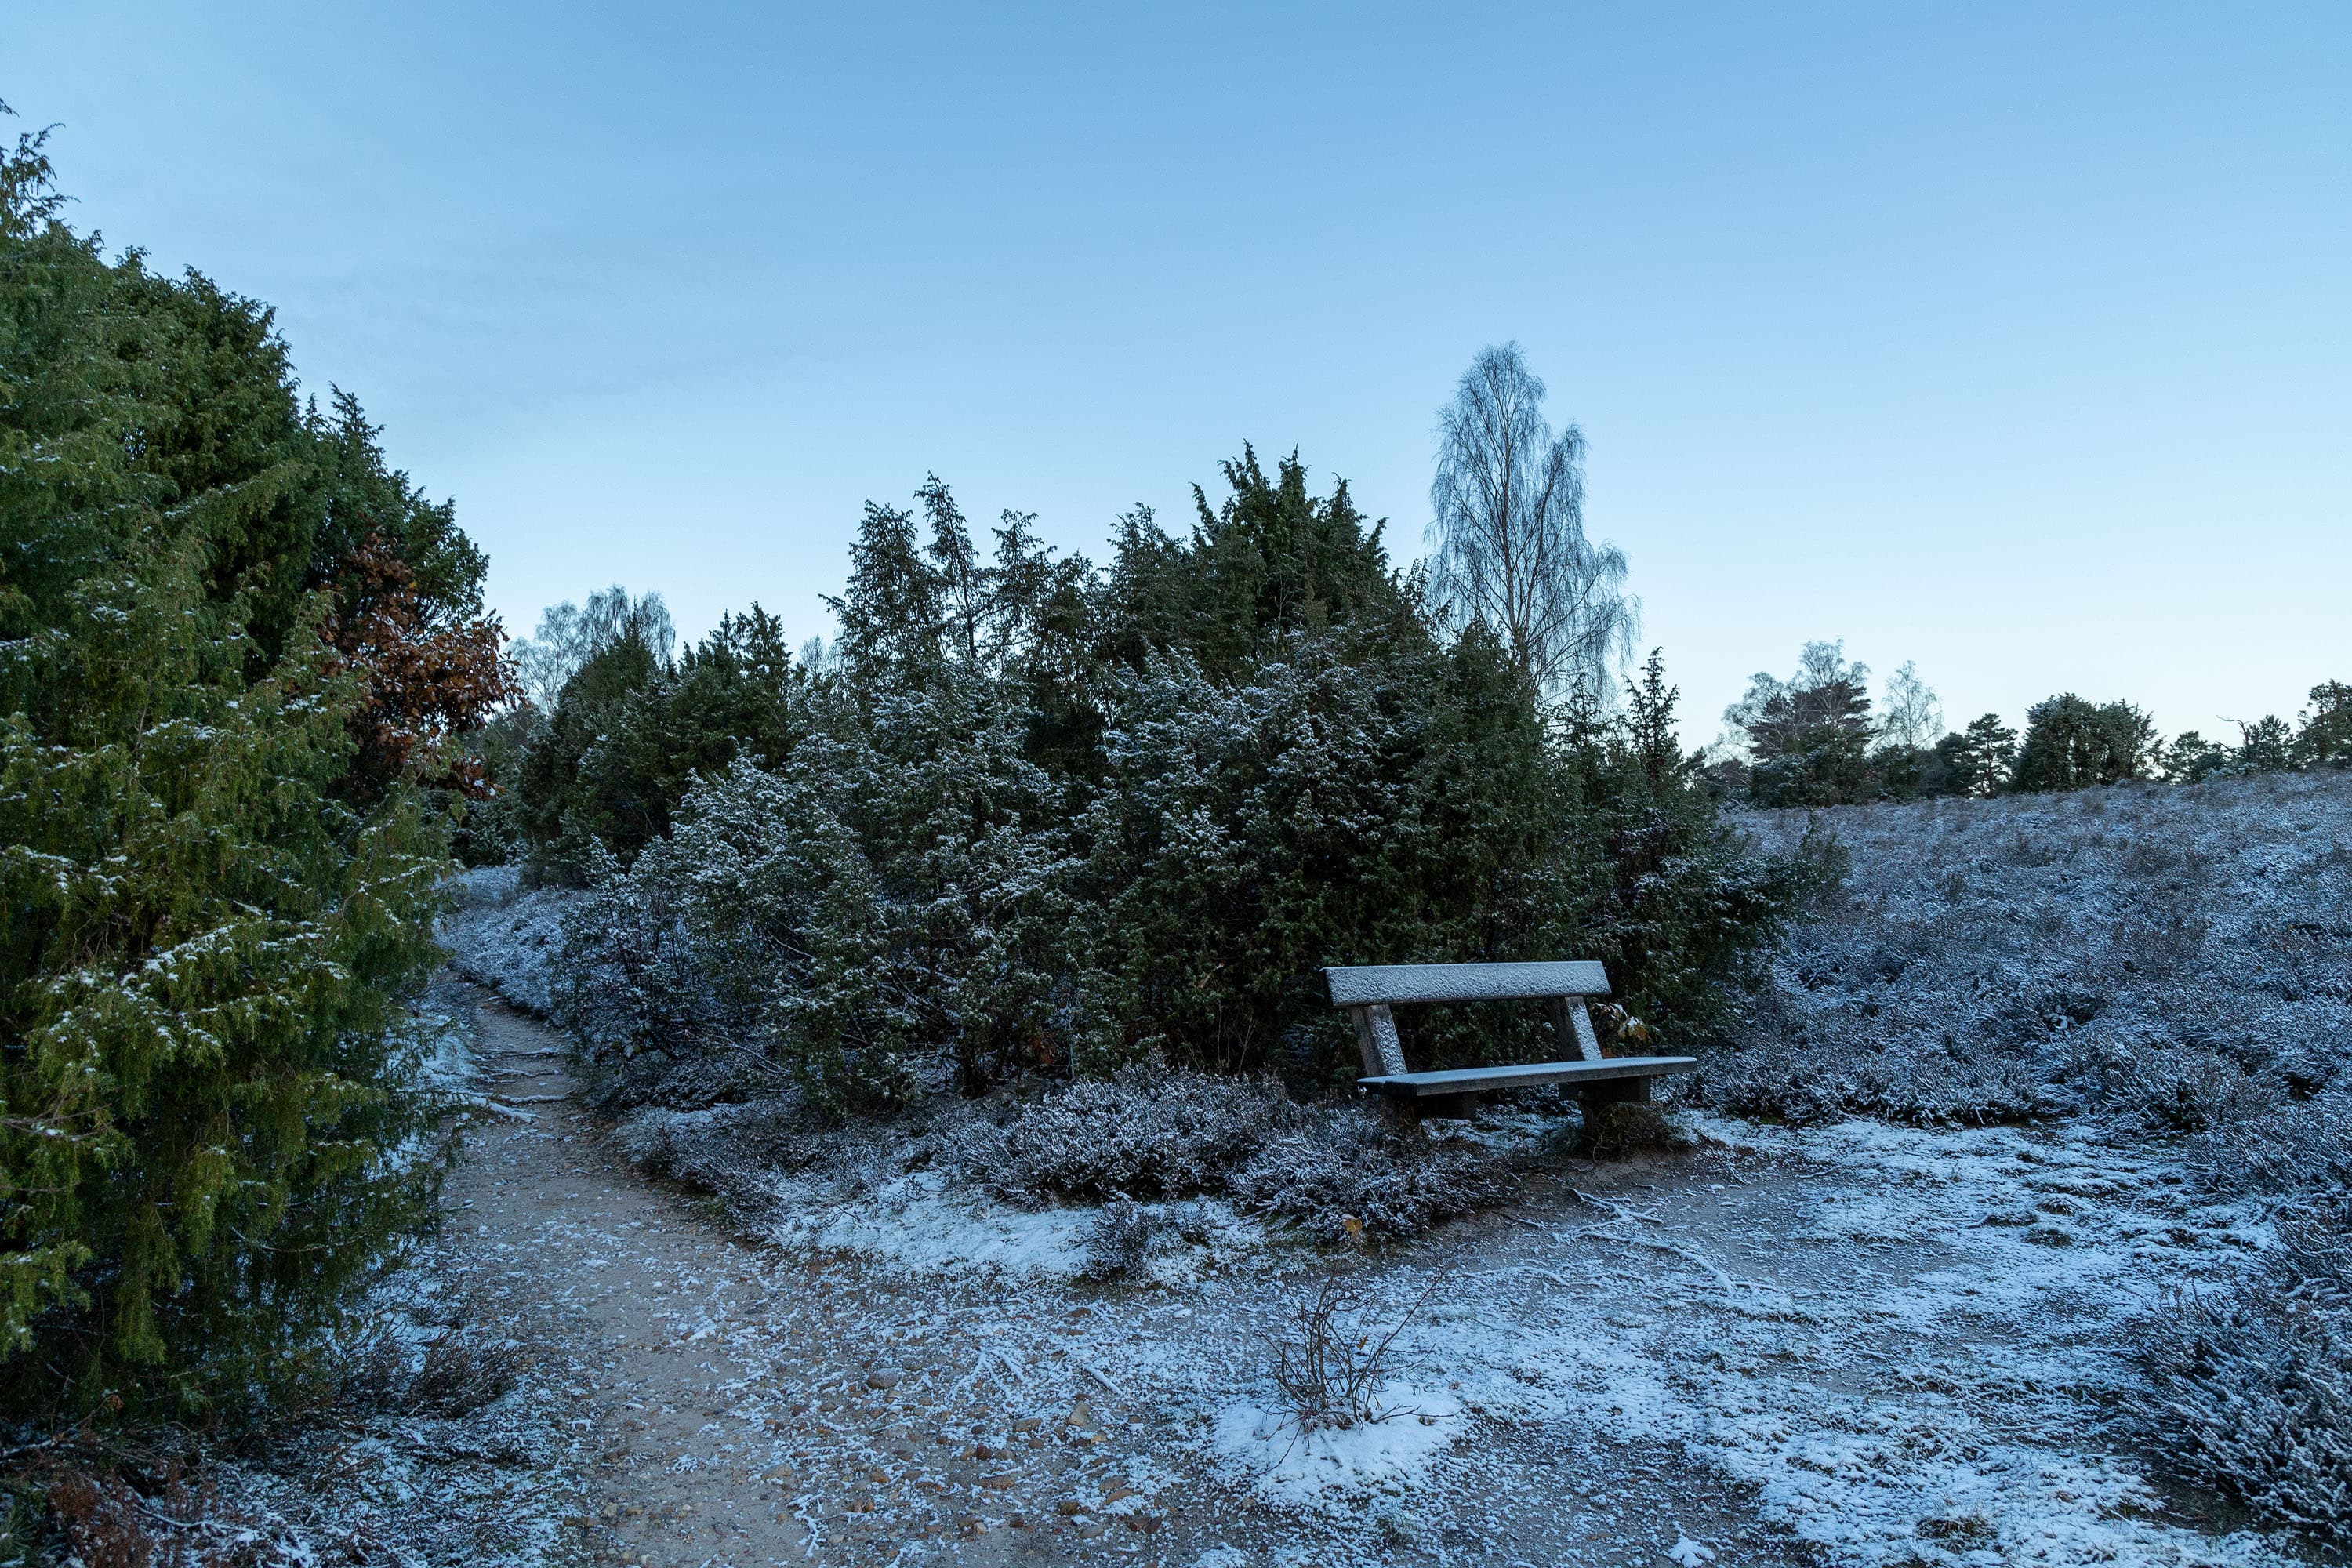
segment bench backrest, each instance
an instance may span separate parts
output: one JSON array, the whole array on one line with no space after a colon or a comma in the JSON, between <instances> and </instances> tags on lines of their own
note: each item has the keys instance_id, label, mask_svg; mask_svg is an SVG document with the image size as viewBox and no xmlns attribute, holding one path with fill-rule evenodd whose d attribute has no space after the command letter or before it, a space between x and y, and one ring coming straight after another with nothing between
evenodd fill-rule
<instances>
[{"instance_id":1,"label":"bench backrest","mask_svg":"<svg viewBox=\"0 0 2352 1568\"><path fill-rule=\"evenodd\" d=\"M1378 1005L1540 999L1609 995L1610 987L1602 963L1588 961L1522 963L1416 964L1331 967L1324 969L1333 1006L1347 1008Z\"/></svg>"},{"instance_id":2,"label":"bench backrest","mask_svg":"<svg viewBox=\"0 0 2352 1568\"><path fill-rule=\"evenodd\" d=\"M1564 1058L1598 1062L1602 1056L1583 1004L1585 998L1610 994L1604 966L1594 961L1557 962L1326 967L1324 971L1334 1007L1346 1008L1353 1017L1366 1077L1394 1077L1406 1073L1406 1064L1391 1008L1403 1004L1543 999Z\"/></svg>"}]
</instances>

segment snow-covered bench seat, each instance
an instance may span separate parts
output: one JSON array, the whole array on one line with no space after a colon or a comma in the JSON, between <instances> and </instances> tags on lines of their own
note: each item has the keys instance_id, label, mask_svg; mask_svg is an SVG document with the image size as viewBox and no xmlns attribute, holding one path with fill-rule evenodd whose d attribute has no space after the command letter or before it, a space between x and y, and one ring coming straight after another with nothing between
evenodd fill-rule
<instances>
[{"instance_id":1,"label":"snow-covered bench seat","mask_svg":"<svg viewBox=\"0 0 2352 1568\"><path fill-rule=\"evenodd\" d=\"M1475 1109L1481 1092L1559 1083L1574 1085L1585 1103L1647 1100L1653 1078L1694 1070L1696 1058L1685 1057L1603 1057L1587 1010L1587 998L1611 994L1603 965L1590 961L1328 967L1324 970L1333 1006L1348 1011L1354 1022L1364 1069L1356 1088L1383 1096L1395 1110L1427 1117L1467 1116ZM1408 1071L1391 1010L1397 1005L1540 999L1544 1003L1564 1059L1537 1064L1422 1072Z\"/></svg>"}]
</instances>

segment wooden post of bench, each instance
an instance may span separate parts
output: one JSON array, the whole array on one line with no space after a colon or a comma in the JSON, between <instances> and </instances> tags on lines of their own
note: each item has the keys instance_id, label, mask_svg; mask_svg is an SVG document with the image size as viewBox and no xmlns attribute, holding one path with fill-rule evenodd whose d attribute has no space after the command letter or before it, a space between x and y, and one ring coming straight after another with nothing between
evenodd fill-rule
<instances>
[{"instance_id":1,"label":"wooden post of bench","mask_svg":"<svg viewBox=\"0 0 2352 1568\"><path fill-rule=\"evenodd\" d=\"M1569 995L1544 999L1544 1005L1554 1029L1563 1060L1598 1062L1604 1060L1591 1020L1588 997ZM1578 1093L1585 1104L1648 1100L1651 1097L1651 1079L1646 1077L1607 1080L1586 1085Z\"/></svg>"},{"instance_id":2,"label":"wooden post of bench","mask_svg":"<svg viewBox=\"0 0 2352 1568\"><path fill-rule=\"evenodd\" d=\"M1355 1027L1365 1078L1402 1075L1408 1069L1391 1007L1384 1003L1349 1007ZM1380 1106L1384 1118L1403 1126L1418 1125L1421 1109L1417 1101L1384 1097Z\"/></svg>"}]
</instances>

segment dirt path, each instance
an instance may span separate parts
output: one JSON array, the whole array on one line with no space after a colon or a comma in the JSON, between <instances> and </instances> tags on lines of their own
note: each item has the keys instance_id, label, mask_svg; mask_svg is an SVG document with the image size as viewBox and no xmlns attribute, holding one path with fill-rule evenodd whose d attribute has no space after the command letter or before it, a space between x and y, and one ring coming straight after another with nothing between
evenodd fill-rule
<instances>
[{"instance_id":1,"label":"dirt path","mask_svg":"<svg viewBox=\"0 0 2352 1568\"><path fill-rule=\"evenodd\" d=\"M1198 1452L1199 1412L1152 1370L1168 1346L1228 1363L1228 1393L1260 1372L1220 1342L1269 1306L1262 1280L1209 1280L1185 1295L885 1274L850 1259L796 1257L740 1241L690 1196L646 1181L624 1164L575 1102L557 1036L486 995L479 1009L481 1084L508 1112L479 1126L451 1184L453 1266L555 1340L592 1465L579 1549L595 1561L669 1568L840 1562L1050 1563L1105 1560L1207 1564L1348 1560L1652 1563L1685 1531L1711 1541L1724 1565L1804 1561L1728 1488L1657 1442L1594 1443L1591 1433L1504 1420L1423 1479L1431 1491L1475 1499L1474 1508L1350 1507L1328 1515L1273 1510Z\"/></svg>"},{"instance_id":2,"label":"dirt path","mask_svg":"<svg viewBox=\"0 0 2352 1568\"><path fill-rule=\"evenodd\" d=\"M559 1037L500 1003L485 998L479 1012L482 1086L508 1113L478 1128L447 1191L457 1231L483 1271L562 1326L583 1420L593 1424L589 1540L604 1561L651 1564L803 1561L808 1533L732 1415L738 1389L776 1370L746 1360L719 1328L759 1309L767 1293L759 1258L696 1215L682 1197L649 1184L618 1162L576 1102Z\"/></svg>"},{"instance_id":3,"label":"dirt path","mask_svg":"<svg viewBox=\"0 0 2352 1568\"><path fill-rule=\"evenodd\" d=\"M1279 1246L1213 1256L1178 1279L1099 1288L1052 1273L956 1267L952 1248L1003 1222L887 1180L842 1201L867 1235L905 1242L825 1252L746 1241L698 1200L635 1174L573 1100L556 1036L488 999L479 1010L483 1083L510 1113L479 1129L449 1191L465 1268L540 1326L582 1456L578 1560L679 1568L831 1563L1149 1562L1209 1568L1335 1563L1707 1565L2278 1562L2258 1540L2214 1537L2168 1507L2096 1422L2128 1385L2118 1343L2141 1282L2180 1277L2244 1244L2242 1215L2199 1210L2163 1165L2077 1141L1999 1130L1933 1135L1866 1124L1801 1133L1685 1118L1699 1145L1654 1161L1539 1160L1510 1210L1456 1225L1364 1270L1367 1328L1415 1315L1398 1344L1399 1419L1297 1444L1260 1408L1286 1310L1320 1266Z\"/></svg>"}]
</instances>

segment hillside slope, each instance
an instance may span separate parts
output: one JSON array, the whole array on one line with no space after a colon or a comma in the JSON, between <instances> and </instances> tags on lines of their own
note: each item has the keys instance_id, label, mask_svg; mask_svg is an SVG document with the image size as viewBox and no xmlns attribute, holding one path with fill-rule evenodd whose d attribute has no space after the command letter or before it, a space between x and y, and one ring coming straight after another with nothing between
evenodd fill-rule
<instances>
[{"instance_id":1,"label":"hillside slope","mask_svg":"<svg viewBox=\"0 0 2352 1568\"><path fill-rule=\"evenodd\" d=\"M2242 1274L2217 1289L2166 1278L2165 1307L2129 1339L2145 1382L2119 1408L2149 1456L2185 1482L2336 1548L2352 1547L2352 1076L2341 1066L2352 1049L2352 775L2336 772L2014 798L1766 816L1752 825L1769 842L1825 826L1848 847L1849 884L1774 960L1770 985L1685 1093L1745 1115L1811 1123L1853 1112L1923 1124L2066 1121L2109 1150L2111 1165L2153 1157L2207 1201L2242 1204L2260 1240Z\"/></svg>"},{"instance_id":2,"label":"hillside slope","mask_svg":"<svg viewBox=\"0 0 2352 1568\"><path fill-rule=\"evenodd\" d=\"M1816 921L1798 928L1772 964L1772 988L1750 1012L1732 1050L1713 1058L1701 1093L1724 1109L1803 1121L1853 1110L1913 1121L2000 1121L2093 1113L2153 1130L2194 1131L2263 1113L2315 1093L2332 1080L2352 1038L2352 773L2270 775L2185 787L2141 785L2081 793L1754 815L1747 824L1767 844L1790 844L1814 823L1835 834L1852 856L1849 886Z\"/></svg>"}]
</instances>

